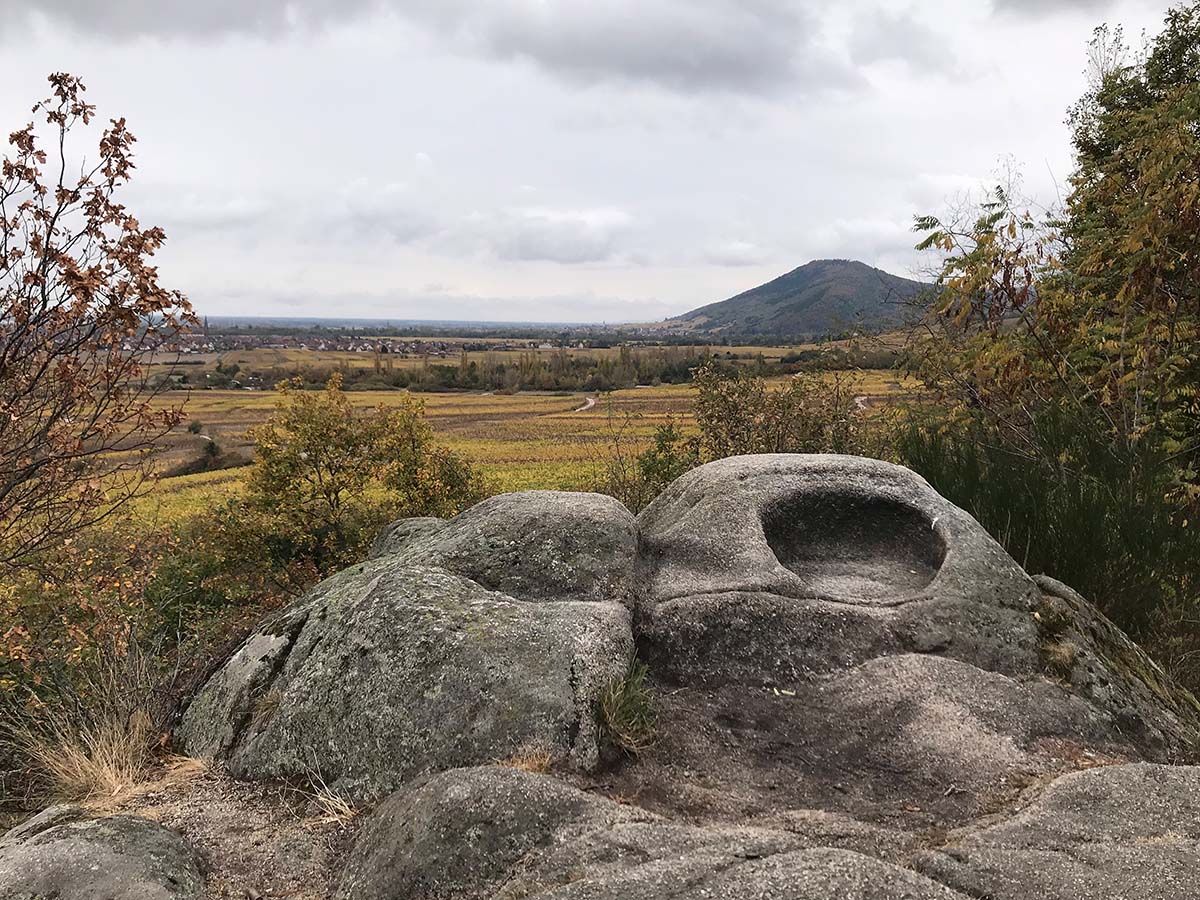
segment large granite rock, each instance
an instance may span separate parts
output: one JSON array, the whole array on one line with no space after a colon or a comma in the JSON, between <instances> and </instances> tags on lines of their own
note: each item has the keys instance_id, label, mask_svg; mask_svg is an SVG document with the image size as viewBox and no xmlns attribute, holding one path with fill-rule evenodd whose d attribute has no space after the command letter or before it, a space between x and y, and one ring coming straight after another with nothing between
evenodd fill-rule
<instances>
[{"instance_id":1,"label":"large granite rock","mask_svg":"<svg viewBox=\"0 0 1200 900\"><path fill-rule=\"evenodd\" d=\"M233 774L249 778L319 775L331 788L358 799L377 799L422 772L493 761L534 746L587 768L597 765L600 740L594 711L601 691L627 671L633 651L628 610L618 602L522 602L440 569L407 566L384 556L326 580L302 601L257 630L190 703L176 735L182 748L191 755L226 759Z\"/></svg>"},{"instance_id":2,"label":"large granite rock","mask_svg":"<svg viewBox=\"0 0 1200 900\"><path fill-rule=\"evenodd\" d=\"M1064 776L1036 794L1025 809L989 827L973 828L952 836L944 847L917 856L918 869L971 897L986 897L992 900L1077 900L1081 898L1133 900L1170 900L1200 896L1200 768L1139 764L1092 769Z\"/></svg>"},{"instance_id":3,"label":"large granite rock","mask_svg":"<svg viewBox=\"0 0 1200 900\"><path fill-rule=\"evenodd\" d=\"M1111 720L1110 733L1129 736L1141 751L1159 759L1177 753L1196 739L1197 708L1192 697L1168 687L1161 671L1078 595L1046 579L1040 584L1024 572L971 516L949 503L911 470L881 461L829 455L766 455L729 458L703 466L674 481L640 516L638 647L659 678L683 685L765 685L787 687L837 677L874 658L903 654L953 658L980 670L1019 679L1059 676L1052 645L1069 640L1072 654L1091 665L1082 695Z\"/></svg>"},{"instance_id":4,"label":"large granite rock","mask_svg":"<svg viewBox=\"0 0 1200 900\"><path fill-rule=\"evenodd\" d=\"M1145 765L1186 759L1196 747L1200 706L1083 598L1051 579L1029 577L973 519L903 467L851 457L782 455L731 458L702 467L677 480L635 521L617 502L596 495L534 492L496 497L451 520L405 520L383 532L368 563L334 577L257 631L191 703L177 736L189 752L226 758L235 774L252 778L320 772L326 782L358 798L376 799L397 788L364 829L345 874L342 897L417 898L818 898L1190 897L1179 873L1194 864L1196 771ZM658 711L657 740L634 757L603 750L602 697L633 661L634 648L649 668ZM1118 830L1116 806L1090 839L1084 825L1098 791L1110 791L1143 820L1141 830ZM557 759L554 778L485 765L537 745ZM1141 893L1118 873L1141 865L1163 872L1160 893ZM1110 847L1112 879L1087 870ZM1018 859L1026 849L1047 865L1032 874Z\"/></svg>"},{"instance_id":5,"label":"large granite rock","mask_svg":"<svg viewBox=\"0 0 1200 900\"><path fill-rule=\"evenodd\" d=\"M1041 595L1036 585L973 518L941 497L912 471L880 461L828 455L731 457L693 470L670 485L638 518L642 549L638 564L642 593L642 638L659 674L683 681L780 683L840 669L889 652L937 653L1007 674L1031 671L1037 661L1037 635L1032 613Z\"/></svg>"},{"instance_id":6,"label":"large granite rock","mask_svg":"<svg viewBox=\"0 0 1200 900\"><path fill-rule=\"evenodd\" d=\"M574 789L555 779L495 767L452 771L406 787L387 801L361 835L336 896L341 900L651 900L682 897L719 897L734 900L825 900L832 897L866 900L1080 900L1183 900L1195 897L1200 869L1200 768L1140 764L1104 767L1069 774L1029 792L1017 813L923 841L943 844L937 850L916 850L885 832L844 818L823 822L823 827L764 828L751 826L678 824Z\"/></svg>"},{"instance_id":7,"label":"large granite rock","mask_svg":"<svg viewBox=\"0 0 1200 900\"><path fill-rule=\"evenodd\" d=\"M372 547L372 556L391 556L395 565L439 566L485 587L527 601L560 601L619 602L633 606L633 562L638 548L634 518L618 500L601 494L531 491L499 495L485 500L450 520L423 518L401 520L388 527Z\"/></svg>"},{"instance_id":8,"label":"large granite rock","mask_svg":"<svg viewBox=\"0 0 1200 900\"><path fill-rule=\"evenodd\" d=\"M203 895L203 882L195 855L176 834L151 821L128 816L90 818L80 807L54 807L0 838L0 900L199 900Z\"/></svg>"}]
</instances>

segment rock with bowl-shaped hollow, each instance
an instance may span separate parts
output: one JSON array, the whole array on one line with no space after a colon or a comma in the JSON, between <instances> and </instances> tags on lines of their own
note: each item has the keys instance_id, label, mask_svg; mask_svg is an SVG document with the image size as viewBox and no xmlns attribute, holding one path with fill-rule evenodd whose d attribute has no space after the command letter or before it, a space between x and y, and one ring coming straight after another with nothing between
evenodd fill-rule
<instances>
[{"instance_id":1,"label":"rock with bowl-shaped hollow","mask_svg":"<svg viewBox=\"0 0 1200 900\"><path fill-rule=\"evenodd\" d=\"M618 502L592 494L530 492L493 498L451 520L405 520L387 528L368 562L335 576L257 630L190 703L176 737L192 753L224 757L239 778L290 777L316 771L332 789L369 802L389 795L363 827L341 881L340 897L397 900L654 900L698 896L755 900L1087 897L1180 900L1194 896L1186 875L1195 864L1196 770L1157 765L1186 759L1198 742L1200 705L1085 599L1053 579L1029 576L977 523L908 469L873 460L827 455L763 455L714 461L679 478L635 520ZM1158 893L1143 891L1122 874L1143 867L1161 873ZM1127 828L1105 791L1134 818Z\"/></svg>"},{"instance_id":2,"label":"rock with bowl-shaped hollow","mask_svg":"<svg viewBox=\"0 0 1200 900\"><path fill-rule=\"evenodd\" d=\"M1111 731L1157 757L1176 755L1195 740L1196 701L1168 686L1162 672L1079 597L1057 598L1067 588L1031 578L970 515L947 501L911 470L881 461L846 456L785 454L733 457L705 465L677 479L639 517L639 649L659 678L686 687L738 685L790 687L830 678L877 657L904 654L955 659L973 668L1020 680L1050 676L1076 684L1088 681L1087 699L1111 720ZM1067 672L1053 659L1067 657L1082 664Z\"/></svg>"},{"instance_id":3,"label":"rock with bowl-shaped hollow","mask_svg":"<svg viewBox=\"0 0 1200 900\"><path fill-rule=\"evenodd\" d=\"M647 650L661 660L660 669L687 681L788 680L805 671L820 671L896 649L937 652L1003 671L1026 672L1036 658L1037 637L1032 612L1040 595L1036 585L973 518L944 499L911 470L875 460L833 455L764 455L727 458L698 468L676 480L639 517L639 568ZM746 629L749 617L753 628L773 631L762 644L746 639L739 653L730 652L728 636ZM835 640L808 639L814 622L822 633L835 621ZM936 626L936 639L925 633L926 625Z\"/></svg>"}]
</instances>

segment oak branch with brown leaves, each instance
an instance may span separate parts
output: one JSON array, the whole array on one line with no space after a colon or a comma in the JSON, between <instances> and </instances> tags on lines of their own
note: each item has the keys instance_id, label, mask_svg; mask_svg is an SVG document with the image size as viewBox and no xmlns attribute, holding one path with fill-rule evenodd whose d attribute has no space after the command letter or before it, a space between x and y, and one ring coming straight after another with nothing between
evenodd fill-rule
<instances>
[{"instance_id":1,"label":"oak branch with brown leaves","mask_svg":"<svg viewBox=\"0 0 1200 900\"><path fill-rule=\"evenodd\" d=\"M53 96L33 106L35 121L12 133L0 173L0 567L18 565L79 529L96 523L137 493L146 480L148 456L164 433L180 422L179 406L152 402L163 388L149 379L147 364L170 353L173 339L194 321L189 303L181 293L163 288L151 260L166 238L161 228L145 228L116 198L133 173L133 138L122 119L112 119L89 156L81 144L96 111L82 99L85 88L80 78L60 73L49 76Z\"/></svg>"}]
</instances>

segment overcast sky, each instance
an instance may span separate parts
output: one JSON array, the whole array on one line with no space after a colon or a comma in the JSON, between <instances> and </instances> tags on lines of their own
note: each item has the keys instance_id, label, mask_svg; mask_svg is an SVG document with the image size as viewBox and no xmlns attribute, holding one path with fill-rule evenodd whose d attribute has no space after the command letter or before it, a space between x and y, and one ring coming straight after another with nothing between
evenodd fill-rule
<instances>
[{"instance_id":1,"label":"overcast sky","mask_svg":"<svg viewBox=\"0 0 1200 900\"><path fill-rule=\"evenodd\" d=\"M164 281L188 294L201 313L583 322L653 320L727 297L818 257L853 257L905 276L920 267L909 228L914 213L937 211L958 191L992 181L1005 155L1021 165L1027 191L1049 202L1071 169L1064 111L1081 92L1089 32L1101 21L1125 23L1127 35L1157 29L1167 4L1150 0L949 0L907 3L865 0L40 0L0 0L0 132L22 126L54 69L82 75L102 117L124 115L137 138L137 178L125 196L142 222L162 224L170 237L160 257Z\"/></svg>"}]
</instances>

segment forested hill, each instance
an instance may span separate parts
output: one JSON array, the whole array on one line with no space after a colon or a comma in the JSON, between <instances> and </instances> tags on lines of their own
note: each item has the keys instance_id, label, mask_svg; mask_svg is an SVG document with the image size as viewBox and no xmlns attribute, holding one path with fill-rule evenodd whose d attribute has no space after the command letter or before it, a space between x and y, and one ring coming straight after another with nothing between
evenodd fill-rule
<instances>
[{"instance_id":1,"label":"forested hill","mask_svg":"<svg viewBox=\"0 0 1200 900\"><path fill-rule=\"evenodd\" d=\"M911 316L911 300L929 286L920 282L896 276L858 261L848 260L815 260L773 280L728 299L701 307L661 323L658 327L667 331L722 335L819 336L839 333L855 327L877 329L894 325Z\"/></svg>"}]
</instances>

